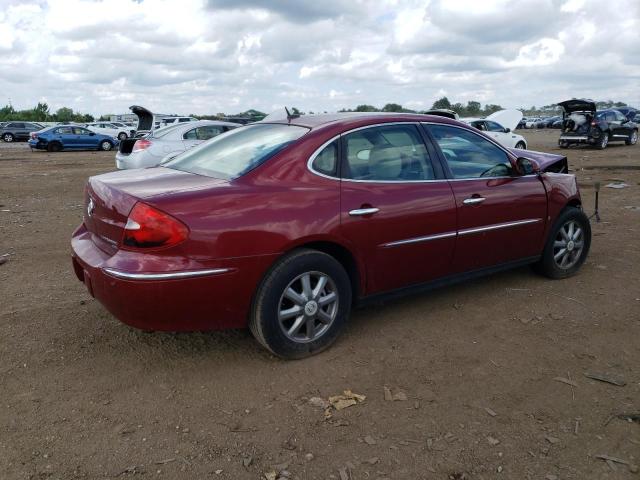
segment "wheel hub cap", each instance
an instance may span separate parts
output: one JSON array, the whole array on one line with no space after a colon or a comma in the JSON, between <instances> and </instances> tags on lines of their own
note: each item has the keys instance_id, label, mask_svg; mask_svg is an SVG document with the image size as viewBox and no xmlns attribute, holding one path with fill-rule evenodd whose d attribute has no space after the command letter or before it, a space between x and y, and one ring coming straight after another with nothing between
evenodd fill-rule
<instances>
[{"instance_id":1,"label":"wheel hub cap","mask_svg":"<svg viewBox=\"0 0 640 480\"><path fill-rule=\"evenodd\" d=\"M318 308L318 304L314 301L310 301L305 305L304 310L306 315L309 316L314 316L317 312Z\"/></svg>"},{"instance_id":2,"label":"wheel hub cap","mask_svg":"<svg viewBox=\"0 0 640 480\"><path fill-rule=\"evenodd\" d=\"M567 244L567 250L572 251L574 249L575 245L573 241L569 241Z\"/></svg>"}]
</instances>

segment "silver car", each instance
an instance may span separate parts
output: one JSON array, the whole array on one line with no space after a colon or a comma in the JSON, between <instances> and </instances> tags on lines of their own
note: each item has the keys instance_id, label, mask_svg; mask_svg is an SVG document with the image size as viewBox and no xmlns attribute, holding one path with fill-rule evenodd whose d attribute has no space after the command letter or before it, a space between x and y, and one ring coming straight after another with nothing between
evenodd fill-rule
<instances>
[{"instance_id":1,"label":"silver car","mask_svg":"<svg viewBox=\"0 0 640 480\"><path fill-rule=\"evenodd\" d=\"M159 165L163 160L177 155L201 143L227 131L242 126L236 123L217 121L202 120L175 124L155 130L140 138L128 139L122 142L116 155L116 168L121 169L146 168Z\"/></svg>"}]
</instances>

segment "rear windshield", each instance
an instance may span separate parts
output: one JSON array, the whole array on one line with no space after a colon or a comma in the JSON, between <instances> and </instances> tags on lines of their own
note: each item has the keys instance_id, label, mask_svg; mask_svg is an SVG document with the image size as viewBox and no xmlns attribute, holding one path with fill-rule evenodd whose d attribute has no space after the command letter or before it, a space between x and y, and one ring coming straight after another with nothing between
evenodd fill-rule
<instances>
[{"instance_id":1,"label":"rear windshield","mask_svg":"<svg viewBox=\"0 0 640 480\"><path fill-rule=\"evenodd\" d=\"M197 174L226 179L233 179L241 176L259 165L308 132L307 128L291 125L275 124L254 125L238 128L217 136L210 140L179 155L162 166Z\"/></svg>"}]
</instances>

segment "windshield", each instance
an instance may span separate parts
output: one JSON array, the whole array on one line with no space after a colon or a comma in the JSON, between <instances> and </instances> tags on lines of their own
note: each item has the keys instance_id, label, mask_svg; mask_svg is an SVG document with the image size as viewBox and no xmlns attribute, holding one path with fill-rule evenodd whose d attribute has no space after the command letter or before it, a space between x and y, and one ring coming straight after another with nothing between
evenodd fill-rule
<instances>
[{"instance_id":1,"label":"windshield","mask_svg":"<svg viewBox=\"0 0 640 480\"><path fill-rule=\"evenodd\" d=\"M162 166L196 174L226 179L233 179L241 176L259 165L308 132L307 128L298 126L279 124L254 125L238 128L216 137L177 156Z\"/></svg>"}]
</instances>

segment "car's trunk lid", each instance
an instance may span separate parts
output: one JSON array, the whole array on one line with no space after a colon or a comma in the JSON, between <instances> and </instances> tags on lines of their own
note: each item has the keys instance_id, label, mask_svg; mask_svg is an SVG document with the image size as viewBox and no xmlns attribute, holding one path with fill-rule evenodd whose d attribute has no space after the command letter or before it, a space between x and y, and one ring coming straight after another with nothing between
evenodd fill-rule
<instances>
[{"instance_id":1,"label":"car's trunk lid","mask_svg":"<svg viewBox=\"0 0 640 480\"><path fill-rule=\"evenodd\" d=\"M584 99L572 99L570 100L559 102L558 105L563 108L565 114L569 114L575 112L592 112L594 115L596 111L596 106L594 102L590 100Z\"/></svg>"},{"instance_id":2,"label":"car's trunk lid","mask_svg":"<svg viewBox=\"0 0 640 480\"><path fill-rule=\"evenodd\" d=\"M202 176L167 168L151 168L114 172L89 178L86 190L84 214L84 223L88 230L93 234L95 243L102 249L111 254L115 253L122 238L124 228L129 214L134 205L141 200L153 205L153 198L161 195L206 189L222 184L229 184L224 180Z\"/></svg>"},{"instance_id":3,"label":"car's trunk lid","mask_svg":"<svg viewBox=\"0 0 640 480\"><path fill-rule=\"evenodd\" d=\"M138 122L137 133L148 132L152 130L153 126L153 122L154 116L152 112L145 108L137 105L132 105L134 106L130 106L130 110L138 117Z\"/></svg>"}]
</instances>

